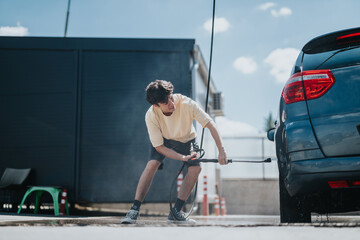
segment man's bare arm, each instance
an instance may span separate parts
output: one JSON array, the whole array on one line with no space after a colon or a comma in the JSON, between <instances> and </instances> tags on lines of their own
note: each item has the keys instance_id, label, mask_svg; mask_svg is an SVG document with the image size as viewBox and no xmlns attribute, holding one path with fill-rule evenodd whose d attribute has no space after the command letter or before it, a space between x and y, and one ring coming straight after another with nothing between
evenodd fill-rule
<instances>
[{"instance_id":1,"label":"man's bare arm","mask_svg":"<svg viewBox=\"0 0 360 240\"><path fill-rule=\"evenodd\" d=\"M211 121L204 127L207 128L208 128L215 142L219 152L218 158L218 162L222 165L226 164L228 163L227 156L225 149L222 142L222 139L214 122L212 121Z\"/></svg>"}]
</instances>

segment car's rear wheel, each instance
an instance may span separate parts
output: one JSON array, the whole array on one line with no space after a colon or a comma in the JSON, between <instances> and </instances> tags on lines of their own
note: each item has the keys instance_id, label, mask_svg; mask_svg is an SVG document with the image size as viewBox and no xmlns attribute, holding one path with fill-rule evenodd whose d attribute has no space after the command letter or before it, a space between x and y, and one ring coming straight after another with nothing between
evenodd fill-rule
<instances>
[{"instance_id":1,"label":"car's rear wheel","mask_svg":"<svg viewBox=\"0 0 360 240\"><path fill-rule=\"evenodd\" d=\"M291 197L285 187L284 182L282 177L280 175L279 180L280 203L280 217L281 223L311 223L311 213L306 206L306 203L304 197L300 196L295 197Z\"/></svg>"}]
</instances>

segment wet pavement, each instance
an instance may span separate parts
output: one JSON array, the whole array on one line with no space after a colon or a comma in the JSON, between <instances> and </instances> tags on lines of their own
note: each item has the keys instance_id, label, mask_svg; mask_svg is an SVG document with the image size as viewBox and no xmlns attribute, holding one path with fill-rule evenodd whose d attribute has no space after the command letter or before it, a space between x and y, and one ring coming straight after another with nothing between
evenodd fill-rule
<instances>
[{"instance_id":1,"label":"wet pavement","mask_svg":"<svg viewBox=\"0 0 360 240\"><path fill-rule=\"evenodd\" d=\"M90 226L78 227L80 226L57 227L42 226L36 227L31 227L26 226L22 227L0 227L0 239L13 240L27 240L31 239L42 240L77 240L81 239L92 240L158 240L182 240L186 239L207 240L217 239L228 240L232 239L257 240L284 240L288 239L295 240L309 240L313 239L340 240L359 240L360 228L317 228L310 226L304 226L298 227L294 226L278 227L224 227L218 226L208 227L204 226L196 227L184 227L180 226L166 227L159 226L145 227L128 227Z\"/></svg>"},{"instance_id":2,"label":"wet pavement","mask_svg":"<svg viewBox=\"0 0 360 240\"><path fill-rule=\"evenodd\" d=\"M326 227L360 227L360 215L312 215L312 223L308 223L304 224L300 223L294 224L281 224L278 216L241 215L215 216L190 216L197 222L190 224L175 224L167 222L167 216L141 216L137 222L137 224L127 225L121 224L122 216L90 217L79 216L63 217L57 217L45 215L30 215L0 214L0 227L13 226L105 226L128 227L172 227L177 225L185 227L212 227L216 226L227 227L249 227L272 226L303 226Z\"/></svg>"},{"instance_id":3,"label":"wet pavement","mask_svg":"<svg viewBox=\"0 0 360 240\"><path fill-rule=\"evenodd\" d=\"M22 215L0 214L0 240L48 240L49 238L53 240L77 240L81 239L92 240L168 240L180 240L189 239L206 240L219 239L274 240L284 239L299 240L309 239L344 240L355 240L359 239L360 233L360 215L348 215L344 216L336 215L326 216L316 215L312 217L313 224L281 224L278 216L234 215L230 215L221 217L211 216L207 217L199 216L191 216L197 222L194 224L171 224L167 223L167 216L142 216L136 224L124 225L120 224L121 220L124 216L106 216L101 217L97 216L87 217L81 216L59 217L40 215Z\"/></svg>"}]
</instances>

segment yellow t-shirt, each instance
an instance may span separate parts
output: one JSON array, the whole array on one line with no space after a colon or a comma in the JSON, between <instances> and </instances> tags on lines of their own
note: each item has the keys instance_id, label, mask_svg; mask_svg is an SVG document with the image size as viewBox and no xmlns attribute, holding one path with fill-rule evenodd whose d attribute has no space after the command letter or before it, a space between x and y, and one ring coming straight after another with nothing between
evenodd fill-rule
<instances>
[{"instance_id":1,"label":"yellow t-shirt","mask_svg":"<svg viewBox=\"0 0 360 240\"><path fill-rule=\"evenodd\" d=\"M174 100L176 107L175 111L170 116L166 116L162 113L161 109L151 106L146 113L145 118L146 124L148 131L149 137L153 147L157 147L162 145L164 143L163 138L171 140L179 141L184 143L190 141L196 137L196 132L193 123L194 119L200 123L204 128L206 124L212 120L210 116L206 113L200 107L196 102L189 98L180 94L173 94Z\"/></svg>"}]
</instances>

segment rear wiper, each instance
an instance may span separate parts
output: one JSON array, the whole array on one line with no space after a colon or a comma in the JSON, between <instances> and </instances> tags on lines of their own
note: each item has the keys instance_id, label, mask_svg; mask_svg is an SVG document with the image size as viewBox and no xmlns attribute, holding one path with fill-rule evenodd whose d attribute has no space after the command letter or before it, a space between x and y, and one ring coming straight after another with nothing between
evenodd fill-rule
<instances>
[{"instance_id":1,"label":"rear wiper","mask_svg":"<svg viewBox=\"0 0 360 240\"><path fill-rule=\"evenodd\" d=\"M341 52L343 52L358 48L360 47L360 46L355 46L351 47L339 50L335 52L329 57L324 61L316 67L313 69L318 69L329 60L336 55Z\"/></svg>"}]
</instances>

